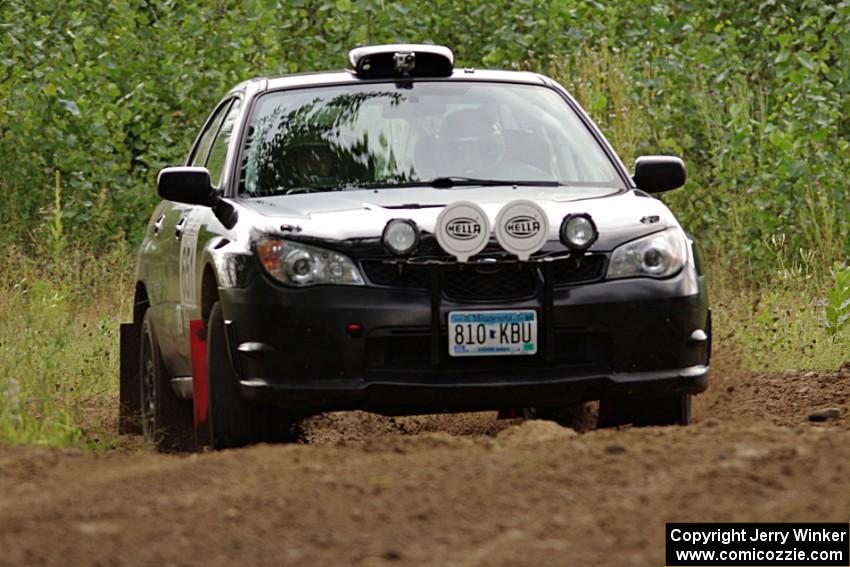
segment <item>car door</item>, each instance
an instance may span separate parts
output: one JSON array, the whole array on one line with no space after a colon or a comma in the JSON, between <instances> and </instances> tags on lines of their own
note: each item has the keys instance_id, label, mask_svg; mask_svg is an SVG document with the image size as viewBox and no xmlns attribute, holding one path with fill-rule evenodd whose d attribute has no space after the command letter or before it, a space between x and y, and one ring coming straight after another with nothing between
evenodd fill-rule
<instances>
[{"instance_id":1,"label":"car door","mask_svg":"<svg viewBox=\"0 0 850 567\"><path fill-rule=\"evenodd\" d=\"M159 317L156 323L161 353L165 364L172 376L183 376L192 373L187 358L182 352L179 343L188 341L187 334L188 330L182 313L181 291L182 287L181 273L185 273L185 268L181 269L181 264L185 263L184 254L184 246L191 241L192 234L191 230L189 239L184 240L188 223L192 220L193 210L201 207L166 201L161 213L160 226L158 236L164 286L163 293L164 301L159 311ZM222 101L210 116L196 141L187 163L192 166L206 166L217 135L233 103L233 98Z\"/></svg>"},{"instance_id":2,"label":"car door","mask_svg":"<svg viewBox=\"0 0 850 567\"><path fill-rule=\"evenodd\" d=\"M190 342L188 334L190 320L200 317L200 273L198 259L202 257L202 250L209 239L221 227L210 207L200 206L191 206L184 209L176 227L177 245L175 262L177 266L176 310L175 308L177 334L173 343L174 347L172 373L176 376L187 376L191 374L191 361ZM233 98L221 121L203 164L209 171L212 185L218 189L222 188L225 176L225 164L232 137L241 109L241 99Z\"/></svg>"}]
</instances>

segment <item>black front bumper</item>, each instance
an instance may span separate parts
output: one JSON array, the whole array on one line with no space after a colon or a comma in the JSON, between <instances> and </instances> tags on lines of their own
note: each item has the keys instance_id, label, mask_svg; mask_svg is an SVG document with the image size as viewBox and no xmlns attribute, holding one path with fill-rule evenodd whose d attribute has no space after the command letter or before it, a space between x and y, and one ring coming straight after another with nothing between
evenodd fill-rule
<instances>
[{"instance_id":1,"label":"black front bumper","mask_svg":"<svg viewBox=\"0 0 850 567\"><path fill-rule=\"evenodd\" d=\"M701 277L691 268L668 280L632 279L544 289L537 296L507 303L456 303L428 293L381 287L318 287L307 289L286 289L258 273L246 289L220 289L234 364L245 398L307 413L332 410L363 409L388 414L483 410L530 406L557 406L568 402L614 397L643 397L703 391L707 385L709 341L693 340L693 331L711 332L706 291ZM536 355L457 358L448 356L447 315L451 310L537 309L540 346ZM359 333L348 327L353 323L361 326Z\"/></svg>"},{"instance_id":2,"label":"black front bumper","mask_svg":"<svg viewBox=\"0 0 850 567\"><path fill-rule=\"evenodd\" d=\"M552 371L527 371L513 379L489 379L485 381L421 382L346 379L317 381L283 380L272 382L261 379L241 380L241 391L247 399L274 403L290 409L312 411L359 409L390 415L486 410L533 406L562 405L571 401L583 401L608 397L633 398L702 392L707 387L708 367L699 365L679 370L617 373L607 375L579 374L572 376L555 375Z\"/></svg>"}]
</instances>

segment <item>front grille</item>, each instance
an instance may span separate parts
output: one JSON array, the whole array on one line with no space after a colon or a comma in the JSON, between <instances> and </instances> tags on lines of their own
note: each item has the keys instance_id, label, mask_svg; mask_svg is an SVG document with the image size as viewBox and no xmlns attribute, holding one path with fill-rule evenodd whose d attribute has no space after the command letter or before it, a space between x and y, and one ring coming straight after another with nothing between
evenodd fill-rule
<instances>
[{"instance_id":1,"label":"front grille","mask_svg":"<svg viewBox=\"0 0 850 567\"><path fill-rule=\"evenodd\" d=\"M368 260L361 262L367 277L374 284L384 286L405 288L412 289L428 289L430 280L429 270L422 266L415 266L386 263L379 260Z\"/></svg>"},{"instance_id":2,"label":"front grille","mask_svg":"<svg viewBox=\"0 0 850 567\"><path fill-rule=\"evenodd\" d=\"M534 296L538 290L538 282L542 281L540 264L497 263L478 265L463 265L431 266L389 263L381 260L363 260L362 266L369 281L376 285L399 288L421 290L429 290L431 269L440 270L442 291L445 298L469 301L515 300ZM604 255L590 255L573 257L551 262L553 280L555 287L596 280L601 277L604 266Z\"/></svg>"},{"instance_id":3,"label":"front grille","mask_svg":"<svg viewBox=\"0 0 850 567\"><path fill-rule=\"evenodd\" d=\"M447 299L465 301L517 300L534 296L537 291L539 272L536 267L516 263L475 266L471 265L425 266L388 264L378 260L367 260L362 263L366 275L373 284L385 286L410 289L430 290L431 269L440 269L442 295Z\"/></svg>"},{"instance_id":4,"label":"front grille","mask_svg":"<svg viewBox=\"0 0 850 567\"><path fill-rule=\"evenodd\" d=\"M462 270L454 267L444 271L442 283L443 294L448 299L468 301L518 300L534 296L537 292L538 270L527 265L515 264L495 265L489 266L465 266Z\"/></svg>"},{"instance_id":5,"label":"front grille","mask_svg":"<svg viewBox=\"0 0 850 567\"><path fill-rule=\"evenodd\" d=\"M588 256L577 256L553 262L553 274L555 286L566 285L581 282L591 281L601 277L604 264L604 256L596 254Z\"/></svg>"}]
</instances>

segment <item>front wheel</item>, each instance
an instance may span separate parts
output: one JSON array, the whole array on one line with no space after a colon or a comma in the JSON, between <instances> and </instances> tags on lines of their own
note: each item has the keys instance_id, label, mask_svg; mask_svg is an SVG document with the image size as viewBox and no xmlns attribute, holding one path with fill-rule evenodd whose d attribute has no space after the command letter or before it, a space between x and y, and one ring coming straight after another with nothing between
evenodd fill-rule
<instances>
[{"instance_id":1,"label":"front wheel","mask_svg":"<svg viewBox=\"0 0 850 567\"><path fill-rule=\"evenodd\" d=\"M655 398L643 399L607 399L601 401L599 413L599 427L610 427L631 424L635 426L649 426L688 425L692 418L692 394L679 394Z\"/></svg>"},{"instance_id":2,"label":"front wheel","mask_svg":"<svg viewBox=\"0 0 850 567\"><path fill-rule=\"evenodd\" d=\"M208 371L209 391L209 414L212 444L215 449L234 448L270 440L271 422L269 408L256 404L252 404L243 399L238 387L238 380L229 356L226 338L225 324L220 305L217 301L212 308L207 326Z\"/></svg>"},{"instance_id":3,"label":"front wheel","mask_svg":"<svg viewBox=\"0 0 850 567\"><path fill-rule=\"evenodd\" d=\"M580 433L586 432L592 430L596 426L597 418L597 410L595 402L578 402L558 407L550 407L524 408L524 414L527 419L538 419L554 421L563 426L571 428Z\"/></svg>"}]
</instances>

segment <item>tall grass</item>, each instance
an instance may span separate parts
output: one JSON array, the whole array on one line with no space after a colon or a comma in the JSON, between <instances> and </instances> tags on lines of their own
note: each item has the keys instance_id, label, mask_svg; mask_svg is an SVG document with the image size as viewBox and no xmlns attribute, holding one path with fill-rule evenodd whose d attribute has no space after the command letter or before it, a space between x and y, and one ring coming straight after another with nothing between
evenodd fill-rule
<instances>
[{"instance_id":1,"label":"tall grass","mask_svg":"<svg viewBox=\"0 0 850 567\"><path fill-rule=\"evenodd\" d=\"M773 370L819 368L836 369L850 359L850 333L844 328L835 333L831 332L825 317L831 287L803 277L777 278L768 284L755 289L740 285L737 279L720 271L712 271L712 294L718 343L733 351L747 370Z\"/></svg>"},{"instance_id":2,"label":"tall grass","mask_svg":"<svg viewBox=\"0 0 850 567\"><path fill-rule=\"evenodd\" d=\"M51 257L52 250L46 249L42 255L27 257L13 247L7 248L0 278L0 425L0 443L39 443L82 446L108 446L115 441L118 373L118 325L129 312L132 293L128 251L119 246L110 255L95 257L84 251L66 250L63 256Z\"/></svg>"}]
</instances>

